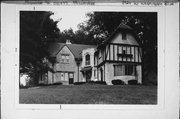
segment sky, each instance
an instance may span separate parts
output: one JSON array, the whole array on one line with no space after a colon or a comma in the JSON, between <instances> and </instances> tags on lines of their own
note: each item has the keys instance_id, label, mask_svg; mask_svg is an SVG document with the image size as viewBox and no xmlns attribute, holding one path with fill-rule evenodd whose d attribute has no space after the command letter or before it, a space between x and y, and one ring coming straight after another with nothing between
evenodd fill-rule
<instances>
[{"instance_id":1,"label":"sky","mask_svg":"<svg viewBox=\"0 0 180 119\"><path fill-rule=\"evenodd\" d=\"M50 17L55 21L59 20L60 19L61 19L57 25L61 32L64 30L71 28L74 30L72 31L74 31L78 30L77 26L78 24L83 22L84 21L88 20L88 16L87 18L85 14L89 12L85 10L73 10L69 9L71 10L62 11L58 10L60 11L51 11L55 14Z\"/></svg>"}]
</instances>

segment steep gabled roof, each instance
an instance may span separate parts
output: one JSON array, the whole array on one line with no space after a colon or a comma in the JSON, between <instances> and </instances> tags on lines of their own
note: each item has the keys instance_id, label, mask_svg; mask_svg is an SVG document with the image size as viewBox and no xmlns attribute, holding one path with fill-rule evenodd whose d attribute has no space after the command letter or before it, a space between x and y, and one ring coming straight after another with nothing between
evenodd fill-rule
<instances>
[{"instance_id":1,"label":"steep gabled roof","mask_svg":"<svg viewBox=\"0 0 180 119\"><path fill-rule=\"evenodd\" d=\"M99 47L103 46L110 42L115 35L119 32L127 32L132 33L135 37L136 39L137 37L138 36L134 33L133 28L132 28L129 26L123 23L121 23L114 31L107 39L98 46ZM137 42L133 42L136 44L137 44Z\"/></svg>"},{"instance_id":2,"label":"steep gabled roof","mask_svg":"<svg viewBox=\"0 0 180 119\"><path fill-rule=\"evenodd\" d=\"M117 28L116 31L117 29L121 29L126 30L124 29L129 30L133 30L131 27L125 24L121 23Z\"/></svg>"},{"instance_id":3,"label":"steep gabled roof","mask_svg":"<svg viewBox=\"0 0 180 119\"><path fill-rule=\"evenodd\" d=\"M83 57L81 55L82 51L83 50L89 48L94 48L98 47L94 45L90 45L76 44L72 44L58 43L54 43L52 44L51 44L48 50L49 50L50 56L55 57L64 46L67 46L72 53L76 59L79 59Z\"/></svg>"}]
</instances>

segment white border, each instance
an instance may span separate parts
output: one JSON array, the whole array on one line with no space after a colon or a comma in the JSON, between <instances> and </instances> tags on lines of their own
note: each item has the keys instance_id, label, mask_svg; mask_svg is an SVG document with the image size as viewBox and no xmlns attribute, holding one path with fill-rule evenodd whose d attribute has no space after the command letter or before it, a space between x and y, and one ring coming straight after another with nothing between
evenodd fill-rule
<instances>
[{"instance_id":1,"label":"white border","mask_svg":"<svg viewBox=\"0 0 180 119\"><path fill-rule=\"evenodd\" d=\"M48 118L47 114L43 114L47 116L42 116L43 112L55 114L59 113L60 105L42 104L44 105L32 104L19 104L19 89L18 84L19 80L19 68L18 70L19 62L19 10L34 10L34 6L36 11L43 10L47 10L45 11L51 10L56 8L54 7L59 7L65 9L75 7L78 9L84 9L92 11L109 11L109 10L113 11L130 12L134 11L143 12L158 12L158 105L78 105L74 104L72 105L62 104L61 107L62 108L61 113L66 110L76 110L79 115L78 110L111 110L117 110L121 111L117 113L121 114L121 116L125 116L130 111L136 114L135 116L127 115L126 118L131 118L138 117L147 117L140 114L140 112L148 113L152 113L151 117L157 118L155 114L158 112L163 118L162 114L167 115L165 111L168 111L170 106L166 103L175 104L171 102L168 102L167 98L173 99L172 98L168 96L177 97L178 90L176 89L178 85L173 84L178 83L176 79L178 73L175 69L175 76L171 75L171 78L175 78L171 83L169 80L170 76L167 74L173 74L168 68L172 69L176 65L168 65L168 62L172 60L168 59L169 55L169 51L175 51L177 54L177 45L178 45L177 41L173 42L169 42L168 38L172 38L173 34L175 36L174 39L177 40L179 36L177 36L177 26L180 24L175 20L174 21L168 16L178 19L177 13L172 10L177 10L178 4L175 4L175 6L167 7L160 6L154 7L145 7L141 6L129 7L112 5L112 6L77 6L58 6L38 5L20 5L2 4L1 10L2 16L2 45L1 49L2 53L2 64L1 62L2 69L1 73L2 75L1 80L2 78L2 104L3 110L10 111L13 116L15 113L15 117L21 117L22 112L25 114L30 115L31 118L36 116L30 114L40 115L45 118ZM7 112L2 111L2 116L5 117L9 116ZM176 29L173 33L169 33L172 26ZM168 47L169 45L174 46L175 49L173 50ZM175 92L172 94L170 93L170 89L173 89ZM177 56L175 57L170 53L171 58L178 58ZM168 25L169 21L173 26ZM170 62L177 64L177 59L175 62ZM174 113L178 112L174 108ZM112 114L119 115L114 112L113 111ZM9 17L8 24L6 21ZM17 48L17 52L15 52L15 48ZM8 75L10 71L12 75ZM93 117L93 115L89 115L89 117ZM9 12L11 15L7 16ZM106 112L102 114L107 115ZM13 33L10 36L9 33ZM6 63L8 63L8 68ZM67 117L66 115L62 117ZM176 101L178 99L174 99ZM38 110L35 112L33 111ZM176 23L176 25L173 24ZM17 64L17 66L14 65Z\"/></svg>"}]
</instances>

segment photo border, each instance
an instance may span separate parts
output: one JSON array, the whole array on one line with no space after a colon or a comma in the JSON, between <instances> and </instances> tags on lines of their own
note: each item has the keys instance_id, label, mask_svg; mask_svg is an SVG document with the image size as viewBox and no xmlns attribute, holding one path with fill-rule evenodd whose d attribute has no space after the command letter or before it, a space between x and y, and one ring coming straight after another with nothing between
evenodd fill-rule
<instances>
[{"instance_id":1,"label":"photo border","mask_svg":"<svg viewBox=\"0 0 180 119\"><path fill-rule=\"evenodd\" d=\"M17 23L19 19L18 12L20 10L25 10L29 11L40 10L40 8L45 6L46 8L50 5L27 5L11 4L1 3L1 12L2 16L1 21L1 36L2 40L1 51L1 64L2 68L1 73L1 94L2 118L25 118L22 116L26 116L26 119L37 118L70 118L78 119L85 118L79 114L86 114L90 118L94 117L107 119L108 118L118 118L122 117L126 119L143 118L152 118L156 119L163 118L161 119L177 118L179 111L179 70L179 66L175 66L179 64L179 25L179 16L178 12L173 10L178 10L179 4L175 2L175 5L169 6L134 6L132 7L136 7L136 11L140 11L144 8L143 12L154 11L158 11L158 55L158 75L158 105L154 106L155 105L141 105L138 109L138 105L119 105L119 108L114 105L113 104L111 109L107 107L102 107L98 104L99 108L93 105L86 105L86 110L84 105L77 105L81 107L76 107L76 104L71 105L64 105L66 104L58 105L53 105L49 104L45 105L32 104L25 104L25 105L17 103L19 100L19 74L16 72L19 71L19 54L18 56L19 50L18 45L19 47L19 23ZM132 6L114 5L110 6L120 7L128 9L127 11L131 11ZM58 7L70 7L66 5L62 5ZM172 29L174 27L173 31L170 32L168 28ZM174 38L174 43L169 39ZM163 60L159 63L160 58ZM109 5L101 5L104 7ZM173 15L175 19L171 19ZM13 18L11 19L4 19L6 18ZM7 72L10 71L11 75ZM54 8L54 5L50 7ZM72 5L74 7L78 5ZM170 22L172 26L168 24ZM10 32L13 35L9 35ZM170 71L173 69L174 67L174 71ZM169 92L173 90L173 93ZM159 51L160 46L161 50ZM72 114L68 113L71 112ZM172 54L175 53L175 55ZM110 113L110 115L107 114Z\"/></svg>"},{"instance_id":2,"label":"photo border","mask_svg":"<svg viewBox=\"0 0 180 119\"><path fill-rule=\"evenodd\" d=\"M19 35L18 37L19 31L19 12L22 11L49 11L53 9L59 8L64 10L65 9L72 8L77 10L78 9L85 9L91 11L100 11L129 12L157 12L157 35L158 55L159 53L158 57L158 75L157 96L157 104L19 104L19 71L19 67L16 67L15 68L15 72L18 72L16 75L15 79L16 81L15 85L16 89L15 96L15 100L16 108L19 109L58 109L56 110L63 109L74 109L72 110L79 109L105 109L103 110L112 109L112 110L119 109L162 109L164 104L163 98L164 99L163 93L164 95L164 73L162 73L162 71L164 72L164 51L164 40L163 42L164 37L164 33L163 29L164 25L163 18L164 15L163 8L159 7L153 7L147 8L147 6L143 6L139 7L140 6L132 7L121 5L122 6L116 5L112 5L107 5L87 6L75 6L73 5L69 6L63 5L65 6L53 6L53 8L49 8L49 7L50 6L36 5L29 5L17 6L16 12L17 16L16 21L16 28L18 29L16 34L16 46L17 50L16 55L16 60L15 64L17 64L17 66L19 66ZM162 62L160 64L159 60L160 61Z\"/></svg>"}]
</instances>

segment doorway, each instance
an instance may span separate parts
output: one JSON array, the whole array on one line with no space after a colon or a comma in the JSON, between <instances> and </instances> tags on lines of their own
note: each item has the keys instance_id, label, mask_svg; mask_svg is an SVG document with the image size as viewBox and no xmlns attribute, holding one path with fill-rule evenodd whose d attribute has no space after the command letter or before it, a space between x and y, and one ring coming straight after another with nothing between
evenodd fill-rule
<instances>
[{"instance_id":1,"label":"doorway","mask_svg":"<svg viewBox=\"0 0 180 119\"><path fill-rule=\"evenodd\" d=\"M101 80L102 82L103 80L103 70L104 69L100 68Z\"/></svg>"},{"instance_id":2,"label":"doorway","mask_svg":"<svg viewBox=\"0 0 180 119\"><path fill-rule=\"evenodd\" d=\"M73 84L74 82L74 73L69 73L69 84Z\"/></svg>"}]
</instances>

